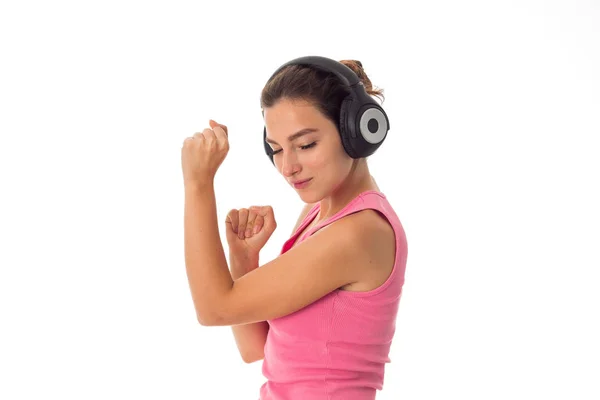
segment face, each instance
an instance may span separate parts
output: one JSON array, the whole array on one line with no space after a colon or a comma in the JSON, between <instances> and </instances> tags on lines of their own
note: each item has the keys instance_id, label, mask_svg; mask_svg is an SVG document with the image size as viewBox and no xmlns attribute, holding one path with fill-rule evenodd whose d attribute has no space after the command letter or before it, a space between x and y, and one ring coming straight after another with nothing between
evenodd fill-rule
<instances>
[{"instance_id":1,"label":"face","mask_svg":"<svg viewBox=\"0 0 600 400\"><path fill-rule=\"evenodd\" d=\"M267 140L274 152L273 158L276 167L291 187L296 190L304 202L311 203L319 201L334 192L347 177L351 170L353 159L345 153L336 125L326 117L309 102L302 100L292 100L284 98L280 100L274 105L264 110L264 117L267 135ZM295 187L293 183L309 179L308 183L300 187ZM300 132L309 132L299 136L294 135Z\"/></svg>"}]
</instances>

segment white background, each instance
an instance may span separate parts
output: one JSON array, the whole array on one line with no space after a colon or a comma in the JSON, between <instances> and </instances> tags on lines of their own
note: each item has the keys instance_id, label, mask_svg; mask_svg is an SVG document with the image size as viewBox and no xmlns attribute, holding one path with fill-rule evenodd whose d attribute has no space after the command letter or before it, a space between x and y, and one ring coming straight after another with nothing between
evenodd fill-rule
<instances>
[{"instance_id":1,"label":"white background","mask_svg":"<svg viewBox=\"0 0 600 400\"><path fill-rule=\"evenodd\" d=\"M409 246L405 285L383 390L377 399L600 399L598 270L600 266L598 192L600 113L600 4L594 1L472 1L350 2L146 2L6 1L0 7L0 399L259 399L262 362L243 364L229 327L203 327L197 323L185 272L183 245L183 188L180 152L184 138L207 127L209 118L229 126L231 150L216 177L219 222L225 250L224 219L230 208L271 204L279 226L261 255L261 264L277 256L304 204L268 161L261 144L263 122L259 106L260 91L271 73L286 60L306 55L361 60L374 85L383 88L391 129L383 147L369 159L370 170L404 224Z\"/></svg>"}]
</instances>

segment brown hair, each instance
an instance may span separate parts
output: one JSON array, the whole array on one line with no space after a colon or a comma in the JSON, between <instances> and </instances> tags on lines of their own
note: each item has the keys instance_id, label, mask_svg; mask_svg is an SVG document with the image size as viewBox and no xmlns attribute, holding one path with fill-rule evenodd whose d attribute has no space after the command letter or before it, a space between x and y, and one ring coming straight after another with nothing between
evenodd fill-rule
<instances>
[{"instance_id":1,"label":"brown hair","mask_svg":"<svg viewBox=\"0 0 600 400\"><path fill-rule=\"evenodd\" d=\"M282 98L287 98L293 100L305 100L313 103L316 108L339 128L340 110L343 98L350 94L350 90L335 74L317 69L304 65L290 65L284 68L267 83L262 91L260 101L262 109L270 107ZM381 97L383 103L383 89L375 88L366 74L360 61L356 60L341 60L340 62L353 70L362 82L369 95Z\"/></svg>"}]
</instances>

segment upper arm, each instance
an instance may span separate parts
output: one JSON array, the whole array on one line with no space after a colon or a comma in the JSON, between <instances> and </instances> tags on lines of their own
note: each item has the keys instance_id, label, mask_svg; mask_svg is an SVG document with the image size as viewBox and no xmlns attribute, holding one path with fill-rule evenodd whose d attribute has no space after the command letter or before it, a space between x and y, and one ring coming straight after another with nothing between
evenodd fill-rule
<instances>
[{"instance_id":1,"label":"upper arm","mask_svg":"<svg viewBox=\"0 0 600 400\"><path fill-rule=\"evenodd\" d=\"M323 228L275 259L248 273L234 282L233 286L222 298L215 310L215 316L210 325L232 325L249 323L277 318L294 312L310 304L338 288L347 284L355 282L359 279L364 265L370 261L368 247L370 230L359 224L360 218L357 213L347 216Z\"/></svg>"}]
</instances>

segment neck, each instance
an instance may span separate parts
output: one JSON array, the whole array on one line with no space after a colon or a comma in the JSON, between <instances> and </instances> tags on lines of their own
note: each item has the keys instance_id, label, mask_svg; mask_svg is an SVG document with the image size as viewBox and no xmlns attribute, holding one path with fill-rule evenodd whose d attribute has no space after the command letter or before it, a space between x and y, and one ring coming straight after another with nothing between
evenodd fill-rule
<instances>
[{"instance_id":1,"label":"neck","mask_svg":"<svg viewBox=\"0 0 600 400\"><path fill-rule=\"evenodd\" d=\"M355 159L347 178L342 183L339 187L334 190L331 194L320 201L320 210L316 220L321 221L334 215L347 205L353 199L363 192L370 190L379 190L373 178L371 177L369 169L365 159Z\"/></svg>"}]
</instances>

